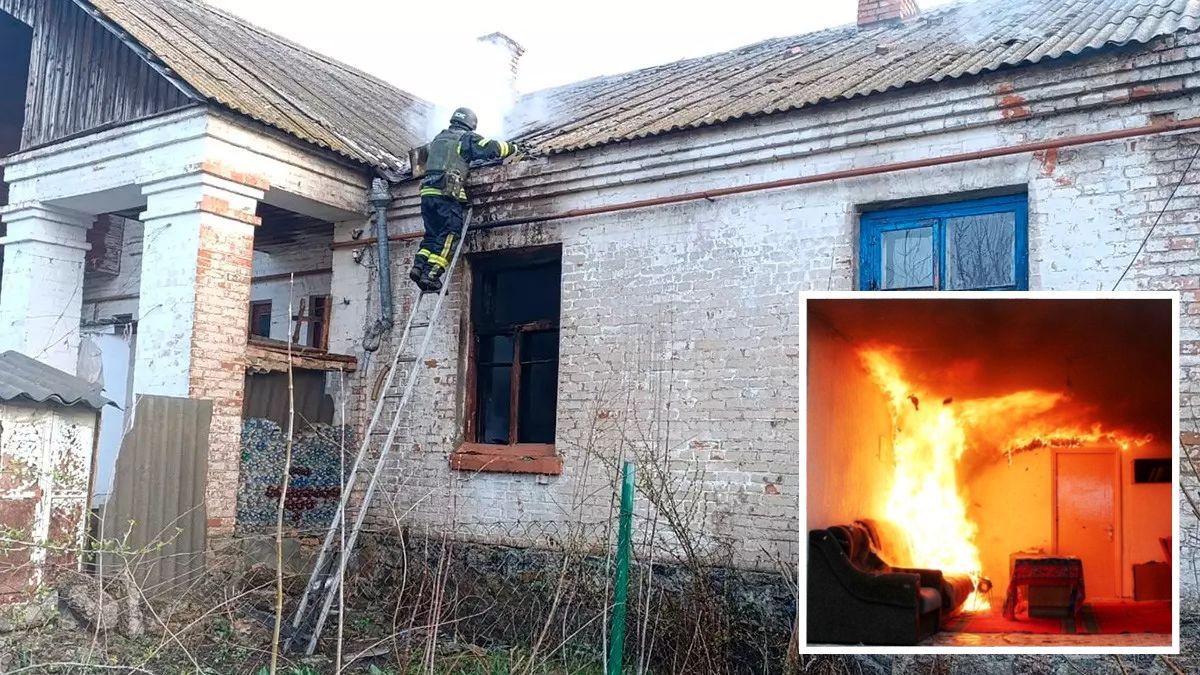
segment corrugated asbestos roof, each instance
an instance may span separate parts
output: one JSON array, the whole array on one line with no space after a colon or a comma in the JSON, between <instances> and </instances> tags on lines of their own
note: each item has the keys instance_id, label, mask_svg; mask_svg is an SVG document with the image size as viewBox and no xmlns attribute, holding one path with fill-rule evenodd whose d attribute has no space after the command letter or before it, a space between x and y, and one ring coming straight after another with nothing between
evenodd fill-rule
<instances>
[{"instance_id":1,"label":"corrugated asbestos roof","mask_svg":"<svg viewBox=\"0 0 1200 675\"><path fill-rule=\"evenodd\" d=\"M101 393L100 387L40 362L22 353L10 350L0 354L0 401L10 401L23 399L39 403L49 402L67 406L83 406L98 410L110 402Z\"/></svg>"},{"instance_id":2,"label":"corrugated asbestos roof","mask_svg":"<svg viewBox=\"0 0 1200 675\"><path fill-rule=\"evenodd\" d=\"M408 170L408 149L423 143L423 119L432 107L426 102L379 79L314 52L197 0L76 0L93 7L136 40L193 89L208 100L354 160L385 169Z\"/></svg>"},{"instance_id":3,"label":"corrugated asbestos roof","mask_svg":"<svg viewBox=\"0 0 1200 675\"><path fill-rule=\"evenodd\" d=\"M921 83L938 82L1022 64L1029 64L1112 45L1146 41L1182 30L1196 30L1200 24L1200 0L973 0L925 13L904 24L862 29L850 26L765 41L732 51L581 82L523 97L514 116L517 140L529 141L546 152L561 152L805 107L823 102L869 95Z\"/></svg>"}]
</instances>

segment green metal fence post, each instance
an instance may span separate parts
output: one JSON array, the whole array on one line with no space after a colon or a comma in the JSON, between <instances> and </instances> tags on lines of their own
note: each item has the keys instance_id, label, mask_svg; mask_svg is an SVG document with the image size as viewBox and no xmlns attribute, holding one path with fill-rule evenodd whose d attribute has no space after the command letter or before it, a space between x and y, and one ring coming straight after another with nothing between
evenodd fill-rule
<instances>
[{"instance_id":1,"label":"green metal fence post","mask_svg":"<svg viewBox=\"0 0 1200 675\"><path fill-rule=\"evenodd\" d=\"M608 662L608 675L621 675L623 667L623 652L624 642L627 592L632 542L632 523L634 488L634 464L626 460L623 467L623 474L618 544L614 588L614 599L610 631L610 650Z\"/></svg>"}]
</instances>

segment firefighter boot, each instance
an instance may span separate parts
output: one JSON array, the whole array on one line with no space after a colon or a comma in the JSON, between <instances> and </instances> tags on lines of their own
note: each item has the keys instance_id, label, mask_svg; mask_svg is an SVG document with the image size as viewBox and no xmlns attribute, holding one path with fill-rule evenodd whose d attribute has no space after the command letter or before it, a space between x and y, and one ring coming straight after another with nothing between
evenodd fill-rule
<instances>
[{"instance_id":1,"label":"firefighter boot","mask_svg":"<svg viewBox=\"0 0 1200 675\"><path fill-rule=\"evenodd\" d=\"M420 285L422 276L429 264L428 259L423 256L415 256L413 264L408 275L411 281L419 285Z\"/></svg>"},{"instance_id":2,"label":"firefighter boot","mask_svg":"<svg viewBox=\"0 0 1200 675\"><path fill-rule=\"evenodd\" d=\"M418 283L418 285L423 292L430 293L435 293L441 291L443 284L442 277L444 270L441 266L436 263L429 263L425 268Z\"/></svg>"}]
</instances>

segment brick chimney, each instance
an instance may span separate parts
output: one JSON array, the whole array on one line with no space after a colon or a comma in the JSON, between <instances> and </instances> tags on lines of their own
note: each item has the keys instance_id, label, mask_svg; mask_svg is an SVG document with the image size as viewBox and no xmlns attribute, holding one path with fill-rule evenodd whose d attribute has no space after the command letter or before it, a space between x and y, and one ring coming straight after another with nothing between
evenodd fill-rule
<instances>
[{"instance_id":1,"label":"brick chimney","mask_svg":"<svg viewBox=\"0 0 1200 675\"><path fill-rule=\"evenodd\" d=\"M510 37L500 32L496 32L477 38L479 42L495 45L501 47L509 53L510 57L510 86L515 90L519 68L519 62L525 50L522 46Z\"/></svg>"},{"instance_id":2,"label":"brick chimney","mask_svg":"<svg viewBox=\"0 0 1200 675\"><path fill-rule=\"evenodd\" d=\"M918 15L920 11L915 0L859 0L857 25L861 28L875 27L884 24L894 24Z\"/></svg>"}]
</instances>

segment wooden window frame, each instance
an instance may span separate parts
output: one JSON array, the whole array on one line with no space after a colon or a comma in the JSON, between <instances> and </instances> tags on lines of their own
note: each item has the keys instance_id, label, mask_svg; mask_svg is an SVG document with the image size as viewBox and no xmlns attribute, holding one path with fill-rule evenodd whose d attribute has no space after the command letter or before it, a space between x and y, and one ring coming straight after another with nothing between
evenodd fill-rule
<instances>
[{"instance_id":1,"label":"wooden window frame","mask_svg":"<svg viewBox=\"0 0 1200 675\"><path fill-rule=\"evenodd\" d=\"M272 300L262 300L260 301L251 301L248 324L248 337L259 337L270 338L270 319L272 311ZM266 309L266 313L268 320L268 334L264 336L255 332L257 321L264 306Z\"/></svg>"},{"instance_id":2,"label":"wooden window frame","mask_svg":"<svg viewBox=\"0 0 1200 675\"><path fill-rule=\"evenodd\" d=\"M513 325L499 325L482 330L477 328L470 312L466 325L466 363L464 421L464 439L450 456L451 469L464 471L561 475L563 466L554 443L518 443L519 405L521 374L520 336L524 333L560 330L559 319L537 321ZM494 444L478 442L478 362L479 338L484 335L497 335L511 334L513 338L513 367L510 386L509 444ZM478 275L493 270L535 265L561 259L561 247L556 246L517 252L509 251L499 254L477 257L473 264L472 284L478 283ZM478 299L473 286L470 294L472 311Z\"/></svg>"},{"instance_id":3,"label":"wooden window frame","mask_svg":"<svg viewBox=\"0 0 1200 675\"><path fill-rule=\"evenodd\" d=\"M308 326L308 347L322 351L328 351L328 341L332 303L332 297L327 294L317 294L309 297L309 314L296 317L297 322L306 322ZM322 308L318 311L317 306L319 300L322 304Z\"/></svg>"},{"instance_id":4,"label":"wooden window frame","mask_svg":"<svg viewBox=\"0 0 1200 675\"><path fill-rule=\"evenodd\" d=\"M919 290L915 289L881 289L881 237L882 233L929 227L933 229L934 265L933 290L952 292L956 289L947 289L944 271L947 267L945 230L947 220L963 216L1012 213L1014 217L1014 283L983 289L957 289L962 290L1029 290L1028 199L1026 193L996 197L977 198L933 205L899 208L863 213L860 218L859 247L859 290Z\"/></svg>"}]
</instances>

